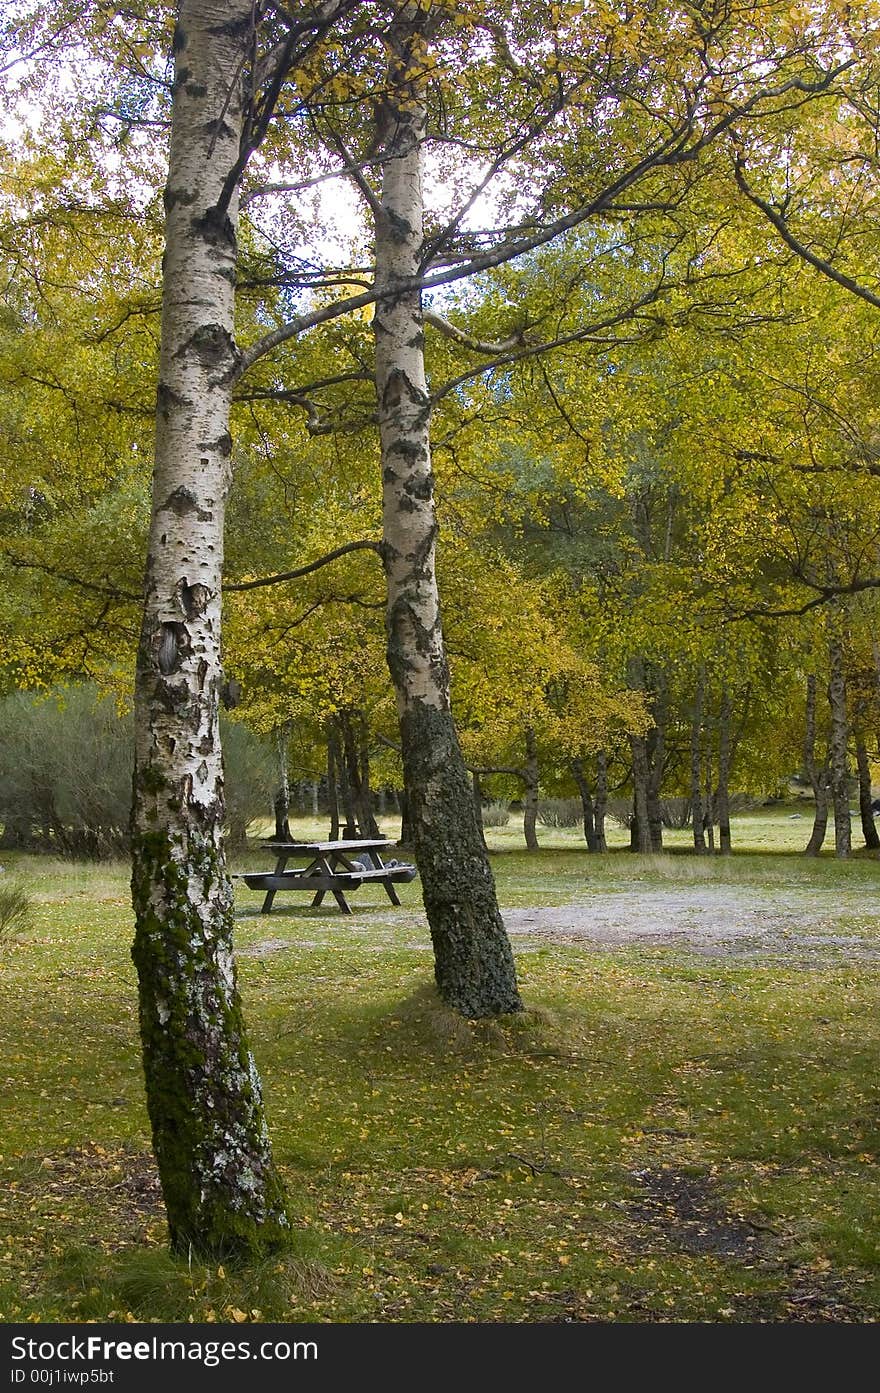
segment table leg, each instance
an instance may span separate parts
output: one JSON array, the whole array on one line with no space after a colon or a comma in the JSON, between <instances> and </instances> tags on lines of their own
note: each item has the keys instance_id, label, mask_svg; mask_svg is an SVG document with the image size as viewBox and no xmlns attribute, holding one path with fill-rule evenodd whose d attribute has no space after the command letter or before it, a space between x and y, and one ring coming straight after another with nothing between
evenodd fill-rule
<instances>
[{"instance_id":1,"label":"table leg","mask_svg":"<svg viewBox=\"0 0 880 1393\"><path fill-rule=\"evenodd\" d=\"M380 881L384 888L393 906L401 907L401 902L390 879ZM376 869L387 869L380 855L377 851L371 855Z\"/></svg>"},{"instance_id":2,"label":"table leg","mask_svg":"<svg viewBox=\"0 0 880 1393\"><path fill-rule=\"evenodd\" d=\"M277 890L269 890L266 894L261 910L261 914L268 914L271 909ZM288 857L285 854L278 859L275 869L275 874L281 874L286 866Z\"/></svg>"}]
</instances>

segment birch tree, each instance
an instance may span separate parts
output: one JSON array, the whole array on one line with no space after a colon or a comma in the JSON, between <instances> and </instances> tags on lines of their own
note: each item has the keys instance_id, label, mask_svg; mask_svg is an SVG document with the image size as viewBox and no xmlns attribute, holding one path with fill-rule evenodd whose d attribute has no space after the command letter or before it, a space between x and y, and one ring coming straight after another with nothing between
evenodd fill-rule
<instances>
[{"instance_id":1,"label":"birch tree","mask_svg":"<svg viewBox=\"0 0 880 1393\"><path fill-rule=\"evenodd\" d=\"M425 376L423 313L417 279L424 243L421 155L427 123L424 96L427 15L419 3L398 6L388 34L389 78L380 142L384 166L381 199L375 206L376 250L375 372L381 442L384 510L384 560L388 587L387 632L389 669L396 691L411 828L434 949L436 980L443 999L466 1016L477 1017L520 1009L512 952L502 918L450 707L448 666L444 646L435 565L436 524L430 442L431 403Z\"/></svg>"},{"instance_id":2,"label":"birch tree","mask_svg":"<svg viewBox=\"0 0 880 1393\"><path fill-rule=\"evenodd\" d=\"M172 130L165 203L167 219L153 494L142 627L136 673L136 750L132 892L136 923L133 957L138 970L140 1019L148 1107L173 1248L179 1251L247 1254L283 1241L288 1227L283 1191L273 1166L259 1079L245 1030L233 956L233 897L222 841L224 805L219 719L224 680L220 643L224 510L230 479L229 407L236 352L233 331L237 207L229 176L239 161L245 96L243 78L253 33L252 0L183 0L176 30Z\"/></svg>"}]
</instances>

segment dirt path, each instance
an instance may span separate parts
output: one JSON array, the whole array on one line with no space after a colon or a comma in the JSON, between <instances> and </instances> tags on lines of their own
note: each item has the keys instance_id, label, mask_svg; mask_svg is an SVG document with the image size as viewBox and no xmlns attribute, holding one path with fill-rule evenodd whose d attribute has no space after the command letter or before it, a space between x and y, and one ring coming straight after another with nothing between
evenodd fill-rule
<instances>
[{"instance_id":1,"label":"dirt path","mask_svg":"<svg viewBox=\"0 0 880 1393\"><path fill-rule=\"evenodd\" d=\"M832 890L824 893L724 886L676 887L655 890L611 891L586 902L505 911L505 922L513 939L535 937L551 941L589 944L608 949L632 945L677 947L715 958L754 957L815 961L841 957L880 958L880 941L861 932L840 932L840 904Z\"/></svg>"},{"instance_id":2,"label":"dirt path","mask_svg":"<svg viewBox=\"0 0 880 1393\"><path fill-rule=\"evenodd\" d=\"M668 948L719 959L756 959L787 962L792 966L880 959L880 936L869 927L870 906L841 906L839 893L832 888L777 886L767 888L681 884L662 888L617 889L606 887L584 900L561 905L504 909L505 924L518 952L548 942L576 944L609 952L628 947ZM239 952L246 956L262 956L290 947L315 947L346 942L377 951L394 949L431 950L423 912L391 911L365 904L348 919L335 913L274 912L268 921L257 914L242 916Z\"/></svg>"}]
</instances>

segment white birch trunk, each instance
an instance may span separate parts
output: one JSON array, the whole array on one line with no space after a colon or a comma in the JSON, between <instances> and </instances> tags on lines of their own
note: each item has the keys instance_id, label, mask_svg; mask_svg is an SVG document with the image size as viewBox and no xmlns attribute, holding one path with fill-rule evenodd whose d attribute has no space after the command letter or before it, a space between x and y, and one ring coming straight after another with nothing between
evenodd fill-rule
<instances>
[{"instance_id":1,"label":"white birch trunk","mask_svg":"<svg viewBox=\"0 0 880 1393\"><path fill-rule=\"evenodd\" d=\"M425 10L413 3L398 6L389 29L389 94L383 110L382 153L385 162L381 202L376 219L376 381L382 453L384 520L384 555L388 588L387 630L389 666L397 697L409 821L434 948L436 984L445 1001L464 1015L478 1017L520 1009L511 948L498 908L493 878L481 838L468 779L452 718L435 567L436 524L429 434L430 402L425 373L421 293L408 284L418 273L423 241L421 150L427 125L423 94Z\"/></svg>"},{"instance_id":2,"label":"white birch trunk","mask_svg":"<svg viewBox=\"0 0 880 1393\"><path fill-rule=\"evenodd\" d=\"M238 158L242 116L242 75L252 30L252 0L182 0L175 38L175 82L166 212L161 354L152 514L136 685L136 746L132 887L136 926L133 955L139 974L140 1015L148 1107L173 1248L182 1251L248 1253L281 1240L287 1225L283 1196L272 1165L257 1072L245 1037L232 949L233 904L222 841L224 807L219 715L223 678L220 643L224 511L230 476L229 392L237 353L233 339L237 209L217 210L224 179Z\"/></svg>"}]
</instances>

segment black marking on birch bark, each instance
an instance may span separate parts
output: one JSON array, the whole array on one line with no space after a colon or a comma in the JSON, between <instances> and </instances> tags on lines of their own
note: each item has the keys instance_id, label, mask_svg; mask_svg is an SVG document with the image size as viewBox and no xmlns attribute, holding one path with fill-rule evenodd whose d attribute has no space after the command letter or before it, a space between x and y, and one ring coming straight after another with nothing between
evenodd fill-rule
<instances>
[{"instance_id":1,"label":"black marking on birch bark","mask_svg":"<svg viewBox=\"0 0 880 1393\"><path fill-rule=\"evenodd\" d=\"M388 453L400 457L411 467L427 460L427 449L424 440L420 438L414 441L403 435L393 442L388 448Z\"/></svg>"},{"instance_id":2,"label":"black marking on birch bark","mask_svg":"<svg viewBox=\"0 0 880 1393\"><path fill-rule=\"evenodd\" d=\"M425 345L425 335L424 330L419 330L415 335L406 341L406 346L423 352Z\"/></svg>"},{"instance_id":3,"label":"black marking on birch bark","mask_svg":"<svg viewBox=\"0 0 880 1393\"><path fill-rule=\"evenodd\" d=\"M174 188L166 187L163 194L163 202L166 212L170 212L177 207L188 207L196 201L197 195L186 187L180 187Z\"/></svg>"},{"instance_id":4,"label":"black marking on birch bark","mask_svg":"<svg viewBox=\"0 0 880 1393\"><path fill-rule=\"evenodd\" d=\"M205 32L209 34L224 37L236 38L250 34L253 22L251 16L249 15L238 20L229 20L217 25L207 26Z\"/></svg>"},{"instance_id":5,"label":"black marking on birch bark","mask_svg":"<svg viewBox=\"0 0 880 1393\"><path fill-rule=\"evenodd\" d=\"M206 122L203 128L204 132L211 140L215 142L221 138L228 141L232 141L236 139L236 134L233 129L223 118Z\"/></svg>"},{"instance_id":6,"label":"black marking on birch bark","mask_svg":"<svg viewBox=\"0 0 880 1393\"><path fill-rule=\"evenodd\" d=\"M172 512L178 517L182 518L194 513L199 521L207 522L213 520L211 513L201 507L195 494L185 485L181 485L171 493L162 506L162 510Z\"/></svg>"},{"instance_id":7,"label":"black marking on birch bark","mask_svg":"<svg viewBox=\"0 0 880 1393\"><path fill-rule=\"evenodd\" d=\"M198 99L205 97L208 89L204 83L192 81L186 83L184 89L189 98Z\"/></svg>"},{"instance_id":8,"label":"black marking on birch bark","mask_svg":"<svg viewBox=\"0 0 880 1393\"><path fill-rule=\"evenodd\" d=\"M406 555L412 564L412 568L417 578L422 578L429 574L433 579L433 566L427 566L435 545L439 530L438 524L434 520L426 535L413 551Z\"/></svg>"},{"instance_id":9,"label":"black marking on birch bark","mask_svg":"<svg viewBox=\"0 0 880 1393\"><path fill-rule=\"evenodd\" d=\"M175 55L180 52L186 47L188 40L185 30L179 22L175 27L172 40L172 51ZM188 75L188 70L181 69L180 75L184 80Z\"/></svg>"},{"instance_id":10,"label":"black marking on birch bark","mask_svg":"<svg viewBox=\"0 0 880 1393\"><path fill-rule=\"evenodd\" d=\"M215 440L202 442L202 448L208 449L213 451L222 457L227 458L231 456L233 445L232 435L227 431L220 435ZM212 499L207 499L206 504L211 507L215 501Z\"/></svg>"},{"instance_id":11,"label":"black marking on birch bark","mask_svg":"<svg viewBox=\"0 0 880 1393\"><path fill-rule=\"evenodd\" d=\"M412 498L425 502L430 501L433 496L433 476L429 471L421 475L413 475L404 482L404 492Z\"/></svg>"},{"instance_id":12,"label":"black marking on birch bark","mask_svg":"<svg viewBox=\"0 0 880 1393\"><path fill-rule=\"evenodd\" d=\"M184 712L190 701L190 694L189 689L185 681L173 682L161 677L155 684L156 697L165 713L179 717Z\"/></svg>"},{"instance_id":13,"label":"black marking on birch bark","mask_svg":"<svg viewBox=\"0 0 880 1393\"><path fill-rule=\"evenodd\" d=\"M235 359L236 351L233 339L224 326L216 324L206 324L198 327L192 335L180 345L175 354L179 358L192 354L205 366L209 368L221 366L228 363L230 359Z\"/></svg>"},{"instance_id":14,"label":"black marking on birch bark","mask_svg":"<svg viewBox=\"0 0 880 1393\"><path fill-rule=\"evenodd\" d=\"M383 210L389 235L398 244L410 243L416 235L417 230L411 222L393 209L386 207Z\"/></svg>"},{"instance_id":15,"label":"black marking on birch bark","mask_svg":"<svg viewBox=\"0 0 880 1393\"><path fill-rule=\"evenodd\" d=\"M198 663L197 668L197 679L200 690L204 690L206 680L209 670L209 665L205 659L201 658Z\"/></svg>"},{"instance_id":16,"label":"black marking on birch bark","mask_svg":"<svg viewBox=\"0 0 880 1393\"><path fill-rule=\"evenodd\" d=\"M186 404L186 399L175 391L166 383L160 381L157 390L157 409L167 422L169 416L169 412L172 407L178 407Z\"/></svg>"},{"instance_id":17,"label":"black marking on birch bark","mask_svg":"<svg viewBox=\"0 0 880 1393\"><path fill-rule=\"evenodd\" d=\"M211 597L211 590L206 586L197 582L191 586L185 581L180 581L179 590L181 602L188 619L192 619L201 614L206 610Z\"/></svg>"},{"instance_id":18,"label":"black marking on birch bark","mask_svg":"<svg viewBox=\"0 0 880 1393\"><path fill-rule=\"evenodd\" d=\"M382 404L388 411L395 411L406 400L419 407L424 407L430 403L426 392L416 386L402 369L396 368L390 372L382 392Z\"/></svg>"}]
</instances>

